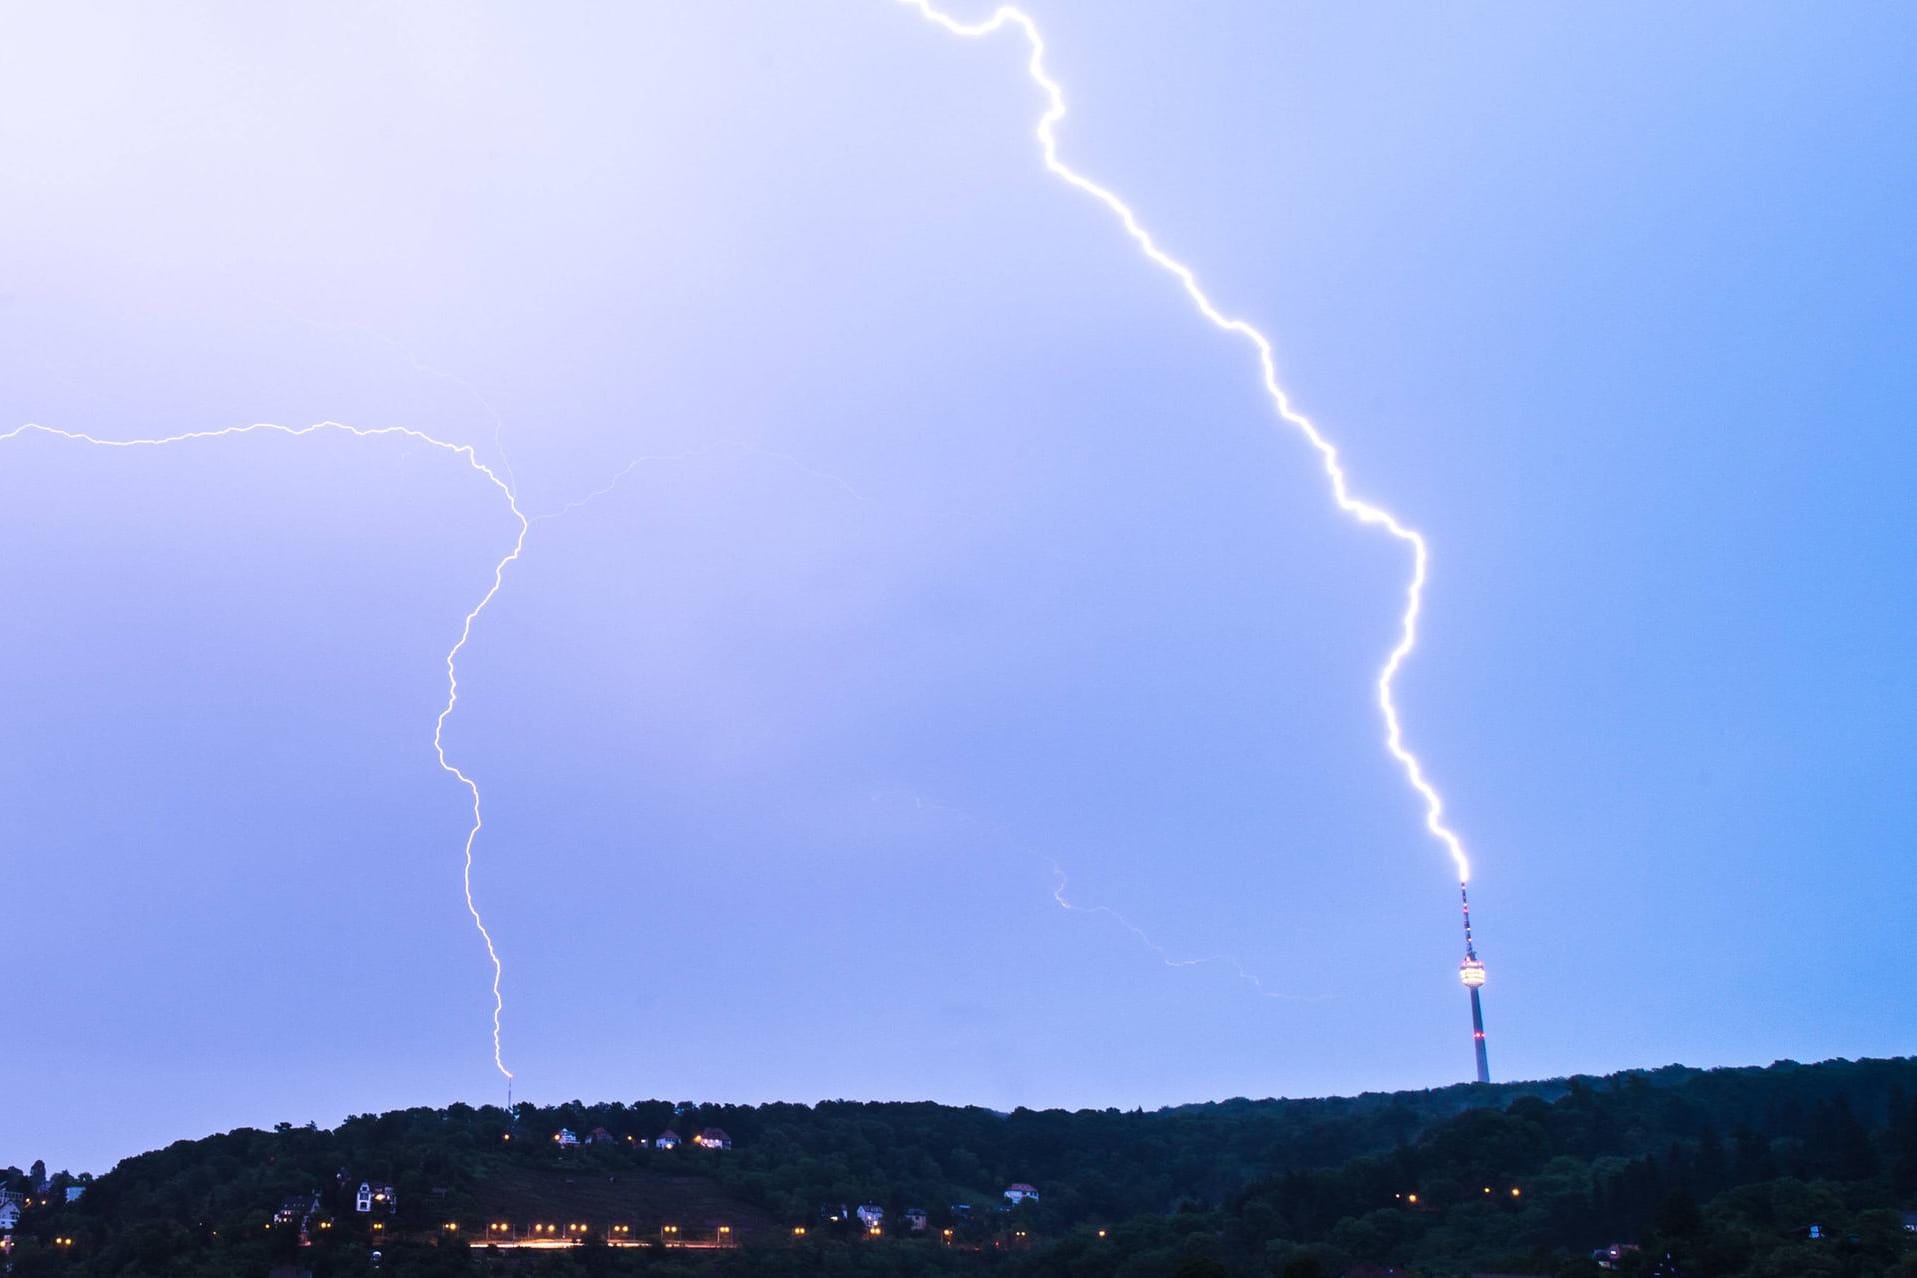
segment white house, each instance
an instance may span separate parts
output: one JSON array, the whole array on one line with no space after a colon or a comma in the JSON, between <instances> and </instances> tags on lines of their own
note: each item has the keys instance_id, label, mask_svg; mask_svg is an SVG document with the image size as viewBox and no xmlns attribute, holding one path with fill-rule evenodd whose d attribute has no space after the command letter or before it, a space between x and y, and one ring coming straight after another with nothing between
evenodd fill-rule
<instances>
[{"instance_id":1,"label":"white house","mask_svg":"<svg viewBox=\"0 0 1917 1278\"><path fill-rule=\"evenodd\" d=\"M665 1150L676 1149L680 1143L680 1139L674 1131L668 1129L660 1134L653 1142L655 1148Z\"/></svg>"},{"instance_id":2,"label":"white house","mask_svg":"<svg viewBox=\"0 0 1917 1278\"><path fill-rule=\"evenodd\" d=\"M703 1148L710 1149L731 1150L732 1140L723 1128L709 1127L696 1134L694 1142Z\"/></svg>"},{"instance_id":3,"label":"white house","mask_svg":"<svg viewBox=\"0 0 1917 1278\"><path fill-rule=\"evenodd\" d=\"M561 1128L552 1138L555 1143L563 1148L575 1147L579 1145L579 1139L576 1134L569 1129Z\"/></svg>"},{"instance_id":4,"label":"white house","mask_svg":"<svg viewBox=\"0 0 1917 1278\"><path fill-rule=\"evenodd\" d=\"M1032 1185L1020 1182L1011 1185L1003 1191L1003 1197L1010 1203L1015 1205L1028 1200L1035 1202L1039 1200L1039 1193Z\"/></svg>"},{"instance_id":5,"label":"white house","mask_svg":"<svg viewBox=\"0 0 1917 1278\"><path fill-rule=\"evenodd\" d=\"M929 1222L929 1214L923 1207L907 1207L903 1214L903 1218L910 1231L921 1232L927 1229Z\"/></svg>"},{"instance_id":6,"label":"white house","mask_svg":"<svg viewBox=\"0 0 1917 1278\"><path fill-rule=\"evenodd\" d=\"M9 1233L18 1226L21 1208L17 1202L10 1199L5 1201L0 1201L0 1233Z\"/></svg>"},{"instance_id":7,"label":"white house","mask_svg":"<svg viewBox=\"0 0 1917 1278\"><path fill-rule=\"evenodd\" d=\"M377 1211L390 1215L396 1210L396 1191L392 1185L363 1182L359 1185L355 1198L355 1210L359 1213L369 1213Z\"/></svg>"},{"instance_id":8,"label":"white house","mask_svg":"<svg viewBox=\"0 0 1917 1278\"><path fill-rule=\"evenodd\" d=\"M885 1214L882 1206L868 1203L859 1205L856 1210L857 1217L863 1226L868 1229L876 1229L882 1226Z\"/></svg>"}]
</instances>

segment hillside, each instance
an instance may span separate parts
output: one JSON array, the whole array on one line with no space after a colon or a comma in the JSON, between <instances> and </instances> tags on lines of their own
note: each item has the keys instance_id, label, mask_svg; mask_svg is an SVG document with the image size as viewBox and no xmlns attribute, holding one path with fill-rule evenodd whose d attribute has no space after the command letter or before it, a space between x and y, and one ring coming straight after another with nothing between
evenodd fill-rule
<instances>
[{"instance_id":1,"label":"hillside","mask_svg":"<svg viewBox=\"0 0 1917 1278\"><path fill-rule=\"evenodd\" d=\"M1592 1249L1626 1242L1616 1273L1917 1276L1917 1241L1902 1213L1917 1206L1917 1060L1899 1059L1704 1071L1676 1067L1601 1077L1315 1100L1237 1100L1152 1111L993 1111L923 1103L736 1106L657 1102L406 1110L351 1118L337 1128L242 1129L129 1158L65 1203L66 1182L7 1171L7 1188L28 1194L10 1257L15 1275L265 1274L278 1264L322 1275L380 1272L402 1274L930 1273L1331 1276L1366 1263L1411 1266L1429 1278L1471 1272L1597 1275ZM863 1204L884 1209L878 1234L840 1212ZM720 1128L733 1147L700 1149L689 1138ZM1017 1183L1037 1188L1037 1199L1008 1205L1002 1191ZM361 1185L393 1197L358 1212ZM674 1150L653 1147L668 1129L687 1141ZM906 1213L925 1209L922 1232Z\"/></svg>"}]
</instances>

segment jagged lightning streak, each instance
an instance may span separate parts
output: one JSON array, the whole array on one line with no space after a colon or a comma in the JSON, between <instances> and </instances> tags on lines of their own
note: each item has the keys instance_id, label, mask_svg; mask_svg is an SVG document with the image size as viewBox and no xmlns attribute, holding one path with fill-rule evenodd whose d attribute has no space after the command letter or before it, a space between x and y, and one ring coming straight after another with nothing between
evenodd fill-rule
<instances>
[{"instance_id":1,"label":"jagged lightning streak","mask_svg":"<svg viewBox=\"0 0 1917 1278\"><path fill-rule=\"evenodd\" d=\"M472 778L448 759L443 742L444 726L458 703L457 657L469 641L475 621L499 593L507 567L520 557L530 525L510 485L479 458L471 445L456 445L408 427L358 428L330 420L299 428L263 422L161 437L114 440L29 422L0 435L0 445L31 433L106 448L148 448L272 432L295 439L325 431L337 431L359 438L403 437L458 456L499 490L519 527L511 549L495 564L490 587L464 618L458 639L446 653L447 699L434 724L433 744L440 769L457 779L470 793L472 820L464 842L462 878L466 906L486 948L493 970L492 1040L494 1065L510 1086L515 1075L504 1065L501 1040L503 966L493 939L476 904L472 888L473 848L483 826L480 788Z\"/></svg>"},{"instance_id":2,"label":"jagged lightning streak","mask_svg":"<svg viewBox=\"0 0 1917 1278\"><path fill-rule=\"evenodd\" d=\"M1085 906L1066 898L1067 876L1056 859L1049 859L1054 878L1053 899L1066 912L1105 915L1129 932L1138 942L1157 956L1165 966L1175 968L1193 968L1216 964L1228 965L1241 981L1251 986L1257 995L1263 998L1296 1002L1323 1002L1335 997L1329 994L1303 995L1269 989L1258 975L1246 968L1240 960L1229 954L1216 954L1193 958L1177 958L1142 928L1121 912L1106 905Z\"/></svg>"},{"instance_id":3,"label":"jagged lightning streak","mask_svg":"<svg viewBox=\"0 0 1917 1278\"><path fill-rule=\"evenodd\" d=\"M1062 88L1045 70L1045 45L1034 19L1017 7L1001 6L981 22L963 22L937 8L928 0L897 0L955 37L985 37L1009 26L1021 30L1029 48L1027 71L1048 102L1035 130L1047 171L1093 198L1113 213L1147 259L1176 278L1199 313L1216 328L1246 339L1257 352L1263 386L1279 418L1297 430L1318 453L1337 507L1363 524L1381 527L1412 550L1413 570L1406 592L1398 639L1376 679L1376 698L1386 726L1386 746L1423 802L1426 828L1445 848L1456 867L1461 885L1469 880L1470 865L1461 837L1445 823L1443 798L1428 779L1420 759L1406 746L1393 694L1394 680L1416 645L1429 557L1426 539L1386 509L1353 495L1337 449L1307 416L1295 409L1278 379L1272 342L1250 322L1224 314L1199 284L1193 269L1162 249L1126 202L1109 190L1059 159L1055 128L1068 111Z\"/></svg>"},{"instance_id":4,"label":"jagged lightning streak","mask_svg":"<svg viewBox=\"0 0 1917 1278\"><path fill-rule=\"evenodd\" d=\"M1046 855L1022 841L1004 823L985 818L951 804L929 799L917 791L906 791L918 811L936 813L984 832L988 837L1023 857L1033 857L1048 865L1053 876L1052 899L1064 912L1109 918L1167 967L1177 969L1190 969L1216 965L1227 966L1261 998L1299 1002L1322 1002L1338 997L1333 994L1303 995L1269 988L1263 979L1235 956L1222 953L1193 957L1179 957L1124 913L1106 904L1084 905L1065 895L1070 881L1059 859ZM873 795L875 803L882 796Z\"/></svg>"}]
</instances>

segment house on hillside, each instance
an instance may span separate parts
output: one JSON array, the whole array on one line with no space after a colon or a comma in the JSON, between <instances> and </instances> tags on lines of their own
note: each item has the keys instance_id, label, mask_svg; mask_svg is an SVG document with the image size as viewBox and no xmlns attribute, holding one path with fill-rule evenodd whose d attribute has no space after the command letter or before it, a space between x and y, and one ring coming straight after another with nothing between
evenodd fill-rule
<instances>
[{"instance_id":1,"label":"house on hillside","mask_svg":"<svg viewBox=\"0 0 1917 1278\"><path fill-rule=\"evenodd\" d=\"M567 1128L561 1128L551 1139L562 1148L568 1148L577 1147L580 1143L579 1139L575 1133Z\"/></svg>"},{"instance_id":2,"label":"house on hillside","mask_svg":"<svg viewBox=\"0 0 1917 1278\"><path fill-rule=\"evenodd\" d=\"M617 1144L615 1136L602 1126L597 1126L587 1136L584 1143L589 1145L606 1144Z\"/></svg>"},{"instance_id":3,"label":"house on hillside","mask_svg":"<svg viewBox=\"0 0 1917 1278\"><path fill-rule=\"evenodd\" d=\"M667 1129L654 1139L653 1145L656 1149L667 1150L676 1149L681 1142L679 1136L672 1129Z\"/></svg>"},{"instance_id":4,"label":"house on hillside","mask_svg":"<svg viewBox=\"0 0 1917 1278\"><path fill-rule=\"evenodd\" d=\"M694 1139L695 1143L703 1148L710 1149L731 1150L733 1141L723 1128L707 1127L697 1134Z\"/></svg>"},{"instance_id":5,"label":"house on hillside","mask_svg":"<svg viewBox=\"0 0 1917 1278\"><path fill-rule=\"evenodd\" d=\"M1028 1200L1035 1202L1039 1200L1039 1192L1032 1185L1020 1182L1010 1185L1003 1192L1003 1198L1009 1203L1015 1205Z\"/></svg>"},{"instance_id":6,"label":"house on hillside","mask_svg":"<svg viewBox=\"0 0 1917 1278\"><path fill-rule=\"evenodd\" d=\"M929 1222L929 1213L923 1207L907 1207L902 1214L902 1218L908 1228L914 1232L922 1232L927 1229Z\"/></svg>"},{"instance_id":7,"label":"house on hillside","mask_svg":"<svg viewBox=\"0 0 1917 1278\"><path fill-rule=\"evenodd\" d=\"M868 1230L875 1230L882 1227L885 1215L883 1207L877 1204L865 1203L858 1206L856 1210L856 1215L861 1224Z\"/></svg>"},{"instance_id":8,"label":"house on hillside","mask_svg":"<svg viewBox=\"0 0 1917 1278\"><path fill-rule=\"evenodd\" d=\"M18 1201L10 1200L0 1201L0 1234L10 1233L18 1226L21 1210Z\"/></svg>"},{"instance_id":9,"label":"house on hillside","mask_svg":"<svg viewBox=\"0 0 1917 1278\"><path fill-rule=\"evenodd\" d=\"M284 1225L303 1225L308 1218L319 1211L321 1200L317 1190L310 1194L297 1195L284 1199L279 1209L275 1213L273 1219L275 1224Z\"/></svg>"},{"instance_id":10,"label":"house on hillside","mask_svg":"<svg viewBox=\"0 0 1917 1278\"><path fill-rule=\"evenodd\" d=\"M396 1211L397 1199L396 1190L392 1185L363 1181L358 1187L355 1197L355 1212L363 1214L377 1213L391 1215Z\"/></svg>"}]
</instances>

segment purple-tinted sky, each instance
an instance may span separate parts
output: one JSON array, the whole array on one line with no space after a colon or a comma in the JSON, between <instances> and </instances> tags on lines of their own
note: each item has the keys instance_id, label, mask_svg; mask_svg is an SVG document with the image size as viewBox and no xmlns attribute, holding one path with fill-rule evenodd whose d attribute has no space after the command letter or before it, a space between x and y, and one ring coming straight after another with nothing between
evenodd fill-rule
<instances>
[{"instance_id":1,"label":"purple-tinted sky","mask_svg":"<svg viewBox=\"0 0 1917 1278\"><path fill-rule=\"evenodd\" d=\"M1041 106L1016 40L954 41L890 2L739 3L711 6L67 6L14 13L0 62L0 433L28 421L120 439L248 422L401 424L479 449L536 516L623 481L533 531L465 653L447 748L487 795L473 882L506 964L505 1054L527 1099L921 1097L999 1106L1135 1104L1444 1084L1471 1067L1450 868L1382 747L1371 692L1408 567L1398 547L1336 515L1308 450L1270 418L1246 349L1208 329L1099 208L1042 171L1029 130ZM1225 305L1270 332L1296 400L1342 444L1357 486L1425 531L1435 548L1425 643L1399 684L1407 725L1472 845L1496 1075L1917 1051L1902 986L1911 957L1913 519L1915 14L1895 5L1563 8L1114 4L1034 3L1074 110L1061 132L1069 159L1125 194ZM488 965L459 893L465 799L431 753L446 650L517 529L496 492L459 460L410 443L325 434L110 452L29 435L0 446L0 935L9 953L0 1161L94 1168L183 1134L504 1094L490 1061Z\"/></svg>"}]
</instances>

